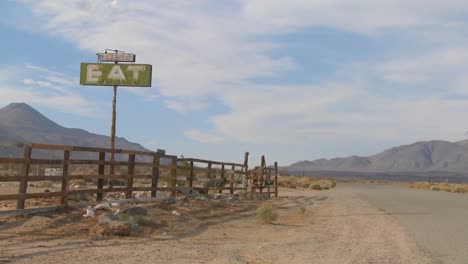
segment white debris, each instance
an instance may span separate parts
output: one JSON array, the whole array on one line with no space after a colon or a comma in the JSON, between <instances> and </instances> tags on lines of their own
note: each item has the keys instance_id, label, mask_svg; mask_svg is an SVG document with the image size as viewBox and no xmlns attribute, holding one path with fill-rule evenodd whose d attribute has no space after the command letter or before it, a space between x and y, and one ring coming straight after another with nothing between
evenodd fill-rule
<instances>
[{"instance_id":1,"label":"white debris","mask_svg":"<svg viewBox=\"0 0 468 264\"><path fill-rule=\"evenodd\" d=\"M109 205L111 205L111 207L118 207L121 205L117 202L113 202Z\"/></svg>"},{"instance_id":2,"label":"white debris","mask_svg":"<svg viewBox=\"0 0 468 264\"><path fill-rule=\"evenodd\" d=\"M95 214L91 207L92 206L88 206L86 209L86 214L83 215L83 217L94 217L94 213Z\"/></svg>"},{"instance_id":3,"label":"white debris","mask_svg":"<svg viewBox=\"0 0 468 264\"><path fill-rule=\"evenodd\" d=\"M171 212L173 213L172 214L176 216L181 216L181 213L180 213L175 210Z\"/></svg>"}]
</instances>

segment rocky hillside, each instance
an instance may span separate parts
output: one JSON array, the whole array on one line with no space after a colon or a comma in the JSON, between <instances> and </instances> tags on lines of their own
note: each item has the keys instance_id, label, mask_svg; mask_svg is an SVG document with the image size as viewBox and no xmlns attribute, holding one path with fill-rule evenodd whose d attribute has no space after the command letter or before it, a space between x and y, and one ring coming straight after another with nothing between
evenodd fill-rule
<instances>
[{"instance_id":1,"label":"rocky hillside","mask_svg":"<svg viewBox=\"0 0 468 264\"><path fill-rule=\"evenodd\" d=\"M0 156L8 157L10 155L16 156L21 155L22 151L15 146L17 142L27 142L51 144L99 147L104 147L108 148L110 144L110 137L91 133L81 129L63 127L49 119L29 105L22 103L13 103L1 109L0 110ZM148 151L139 144L130 142L123 138L116 137L116 148Z\"/></svg>"},{"instance_id":2,"label":"rocky hillside","mask_svg":"<svg viewBox=\"0 0 468 264\"><path fill-rule=\"evenodd\" d=\"M284 168L285 170L294 171L327 171L350 172L432 172L436 171L445 172L460 172L458 173L468 172L468 140L458 142L436 141L431 141L417 142L412 144L392 148L384 151L378 154L366 157L353 156L345 158L321 159L310 161L301 161Z\"/></svg>"}]
</instances>

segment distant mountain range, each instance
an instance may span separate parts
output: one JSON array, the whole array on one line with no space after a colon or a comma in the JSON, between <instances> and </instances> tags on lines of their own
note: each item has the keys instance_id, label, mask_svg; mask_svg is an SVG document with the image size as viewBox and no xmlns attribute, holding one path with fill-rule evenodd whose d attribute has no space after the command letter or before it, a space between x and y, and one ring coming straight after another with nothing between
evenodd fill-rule
<instances>
[{"instance_id":1,"label":"distant mountain range","mask_svg":"<svg viewBox=\"0 0 468 264\"><path fill-rule=\"evenodd\" d=\"M98 147L110 148L110 137L91 133L81 129L63 127L49 119L39 112L30 106L24 103L12 103L0 110L0 156L6 157L11 156L21 156L23 152L20 148L16 147L14 143L23 142L79 146ZM149 151L139 144L127 141L126 138L116 137L116 148L145 151Z\"/></svg>"},{"instance_id":2,"label":"distant mountain range","mask_svg":"<svg viewBox=\"0 0 468 264\"><path fill-rule=\"evenodd\" d=\"M287 167L282 167L283 171L287 171L296 174L300 173L321 172L360 172L368 174L377 173L388 173L393 174L410 173L422 175L426 173L433 173L441 172L448 175L451 173L461 175L468 172L468 140L453 142L435 140L433 141L424 141L392 148L378 154L366 157L354 156L343 158L321 159L310 161L303 161L297 162Z\"/></svg>"}]
</instances>

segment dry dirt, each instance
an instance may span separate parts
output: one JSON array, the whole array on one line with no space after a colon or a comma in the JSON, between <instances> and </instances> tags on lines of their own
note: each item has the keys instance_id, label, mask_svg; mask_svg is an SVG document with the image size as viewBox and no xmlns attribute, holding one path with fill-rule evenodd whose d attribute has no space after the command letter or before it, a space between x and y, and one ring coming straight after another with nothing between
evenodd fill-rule
<instances>
[{"instance_id":1,"label":"dry dirt","mask_svg":"<svg viewBox=\"0 0 468 264\"><path fill-rule=\"evenodd\" d=\"M256 201L248 201L237 203L214 201L199 201L191 200L189 206L184 207L179 204L165 208L149 205L151 214L157 223L152 230L142 235L129 237L96 237L89 234L90 227L95 224L96 219L82 219L83 210L71 210L65 213L0 220L0 263L141 263L290 263L347 263L433 263L394 218L349 192L341 192L338 186L335 190L323 191L281 189L279 194L283 197L271 201L280 218L273 224L262 224L256 218L255 209L260 203ZM183 215L179 217L170 214L170 210L175 208Z\"/></svg>"}]
</instances>

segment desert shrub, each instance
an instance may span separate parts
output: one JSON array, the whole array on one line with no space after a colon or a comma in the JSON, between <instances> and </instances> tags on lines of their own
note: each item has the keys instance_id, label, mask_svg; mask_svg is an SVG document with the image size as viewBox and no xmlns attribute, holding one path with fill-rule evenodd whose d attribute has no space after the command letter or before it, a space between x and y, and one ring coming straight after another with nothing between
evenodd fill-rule
<instances>
[{"instance_id":1,"label":"desert shrub","mask_svg":"<svg viewBox=\"0 0 468 264\"><path fill-rule=\"evenodd\" d=\"M325 190L329 190L331 188L328 186L324 186L323 189Z\"/></svg>"},{"instance_id":2,"label":"desert shrub","mask_svg":"<svg viewBox=\"0 0 468 264\"><path fill-rule=\"evenodd\" d=\"M322 189L321 185L317 184L315 184L311 186L310 189L315 190L322 190Z\"/></svg>"},{"instance_id":3,"label":"desert shrub","mask_svg":"<svg viewBox=\"0 0 468 264\"><path fill-rule=\"evenodd\" d=\"M256 211L257 215L257 217L261 222L269 224L277 220L278 216L276 212L274 212L272 207L271 204L265 203L262 204L262 205L258 207Z\"/></svg>"},{"instance_id":4,"label":"desert shrub","mask_svg":"<svg viewBox=\"0 0 468 264\"><path fill-rule=\"evenodd\" d=\"M466 191L464 187L460 186L456 187L452 190L452 192L457 193L465 193Z\"/></svg>"},{"instance_id":5,"label":"desert shrub","mask_svg":"<svg viewBox=\"0 0 468 264\"><path fill-rule=\"evenodd\" d=\"M432 185L431 190L436 191L440 191L441 189L437 186L433 186Z\"/></svg>"}]
</instances>

